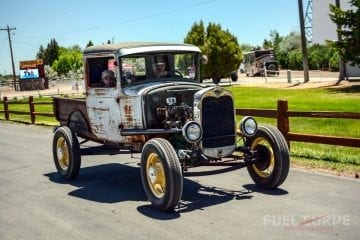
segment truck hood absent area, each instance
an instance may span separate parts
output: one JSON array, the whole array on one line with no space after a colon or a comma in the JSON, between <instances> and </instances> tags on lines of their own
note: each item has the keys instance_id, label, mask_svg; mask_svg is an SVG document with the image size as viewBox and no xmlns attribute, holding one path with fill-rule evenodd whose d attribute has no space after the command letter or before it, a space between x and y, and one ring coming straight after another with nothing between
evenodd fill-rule
<instances>
[{"instance_id":1,"label":"truck hood absent area","mask_svg":"<svg viewBox=\"0 0 360 240\"><path fill-rule=\"evenodd\" d=\"M134 97L138 96L142 96L143 94L155 89L159 88L175 86L183 87L187 87L188 86L189 88L194 87L198 87L203 88L199 83L187 82L172 82L170 81L166 82L162 81L160 82L161 81L157 82L144 83L131 86L128 86L123 89L123 91L125 95Z\"/></svg>"}]
</instances>

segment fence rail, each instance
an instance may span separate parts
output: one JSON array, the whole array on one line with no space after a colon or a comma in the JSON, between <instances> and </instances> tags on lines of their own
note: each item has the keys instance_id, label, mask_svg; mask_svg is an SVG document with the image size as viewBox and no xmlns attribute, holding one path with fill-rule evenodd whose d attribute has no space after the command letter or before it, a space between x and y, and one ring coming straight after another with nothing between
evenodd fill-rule
<instances>
[{"instance_id":1,"label":"fence rail","mask_svg":"<svg viewBox=\"0 0 360 240\"><path fill-rule=\"evenodd\" d=\"M289 146L291 141L298 142L316 143L334 145L352 147L360 147L360 138L356 138L332 136L308 134L300 133L290 132L290 123L289 118L292 117L317 118L331 118L354 119L360 119L360 112L337 112L325 111L321 112L305 111L288 111L288 102L280 99L277 103L277 109L258 109L240 108L236 109L236 115L244 116L249 115L256 117L272 118L277 119L277 126L284 136ZM35 108L36 105L52 105L52 102L34 102L33 96L29 96L28 102L19 102L9 101L6 96L3 99L3 106L4 110L0 110L0 113L4 113L5 120L10 120L10 114L25 115L29 115L32 124L36 124L36 116L54 117L54 112L38 112ZM20 111L10 110L9 107L13 104L29 104L29 111Z\"/></svg>"}]
</instances>

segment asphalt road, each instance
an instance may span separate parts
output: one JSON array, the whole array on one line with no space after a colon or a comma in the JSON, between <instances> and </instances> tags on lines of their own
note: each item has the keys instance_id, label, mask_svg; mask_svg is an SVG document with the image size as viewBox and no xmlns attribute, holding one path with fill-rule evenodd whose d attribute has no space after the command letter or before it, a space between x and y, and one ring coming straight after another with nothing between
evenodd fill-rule
<instances>
[{"instance_id":1,"label":"asphalt road","mask_svg":"<svg viewBox=\"0 0 360 240\"><path fill-rule=\"evenodd\" d=\"M252 239L360 239L360 180L310 173L291 169L289 176L280 189L272 191L264 191L254 185L245 169L203 176L198 176L195 171L206 171L214 168L203 168L193 169L184 179L184 190L181 204L174 212L166 213L157 212L150 207L142 188L138 164L138 156L131 158L128 154L112 156L83 156L82 161L82 168L76 181L63 181L56 173L51 151L52 133L50 128L7 123L0 121L0 240L13 239L133 239Z\"/></svg>"}]
</instances>

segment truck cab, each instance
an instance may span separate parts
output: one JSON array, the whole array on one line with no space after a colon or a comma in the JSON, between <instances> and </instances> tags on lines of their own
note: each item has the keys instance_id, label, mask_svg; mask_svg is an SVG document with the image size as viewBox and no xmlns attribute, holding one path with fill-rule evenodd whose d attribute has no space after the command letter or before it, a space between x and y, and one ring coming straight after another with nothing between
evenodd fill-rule
<instances>
[{"instance_id":1,"label":"truck cab","mask_svg":"<svg viewBox=\"0 0 360 240\"><path fill-rule=\"evenodd\" d=\"M163 128L160 117L156 112L156 107L165 107L167 103L163 102L161 106L155 106L157 98L149 97L148 91L154 91L160 87L174 88L177 85L182 85L181 89L187 88L194 89L200 89L198 84L199 80L198 70L200 66L199 58L200 54L199 48L190 45L176 44L134 43L121 43L123 44L104 45L87 48L84 53L86 96L86 101L87 113L91 130L96 137L105 141L132 143L134 139L138 139L138 136L135 137L127 132L134 129L143 130L153 128ZM104 87L101 81L101 73L105 70L109 70L115 72L116 84L112 87ZM156 76L156 67L160 64L165 64L165 70L168 74L164 76ZM165 101L171 101L171 93L168 98L162 99ZM141 112L143 108L146 112Z\"/></svg>"}]
</instances>

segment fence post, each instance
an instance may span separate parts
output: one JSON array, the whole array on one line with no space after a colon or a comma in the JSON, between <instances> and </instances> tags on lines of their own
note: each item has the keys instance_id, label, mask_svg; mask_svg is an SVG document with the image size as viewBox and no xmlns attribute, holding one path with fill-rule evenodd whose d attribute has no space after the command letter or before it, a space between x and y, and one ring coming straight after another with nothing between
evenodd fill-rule
<instances>
[{"instance_id":1,"label":"fence post","mask_svg":"<svg viewBox=\"0 0 360 240\"><path fill-rule=\"evenodd\" d=\"M3 97L4 111L5 120L9 120L9 116L8 103L8 99L5 95L5 97Z\"/></svg>"},{"instance_id":2,"label":"fence post","mask_svg":"<svg viewBox=\"0 0 360 240\"><path fill-rule=\"evenodd\" d=\"M291 83L291 70L287 70L287 82L290 83Z\"/></svg>"},{"instance_id":3,"label":"fence post","mask_svg":"<svg viewBox=\"0 0 360 240\"><path fill-rule=\"evenodd\" d=\"M30 113L31 123L34 124L35 124L35 115L34 113L35 111L33 99L33 96L29 96L29 107Z\"/></svg>"},{"instance_id":4,"label":"fence post","mask_svg":"<svg viewBox=\"0 0 360 240\"><path fill-rule=\"evenodd\" d=\"M279 130L284 136L287 142L287 143L290 150L290 142L288 138L288 132L290 131L289 126L289 118L287 113L288 107L288 102L285 100L278 100L277 105L277 126Z\"/></svg>"}]
</instances>

